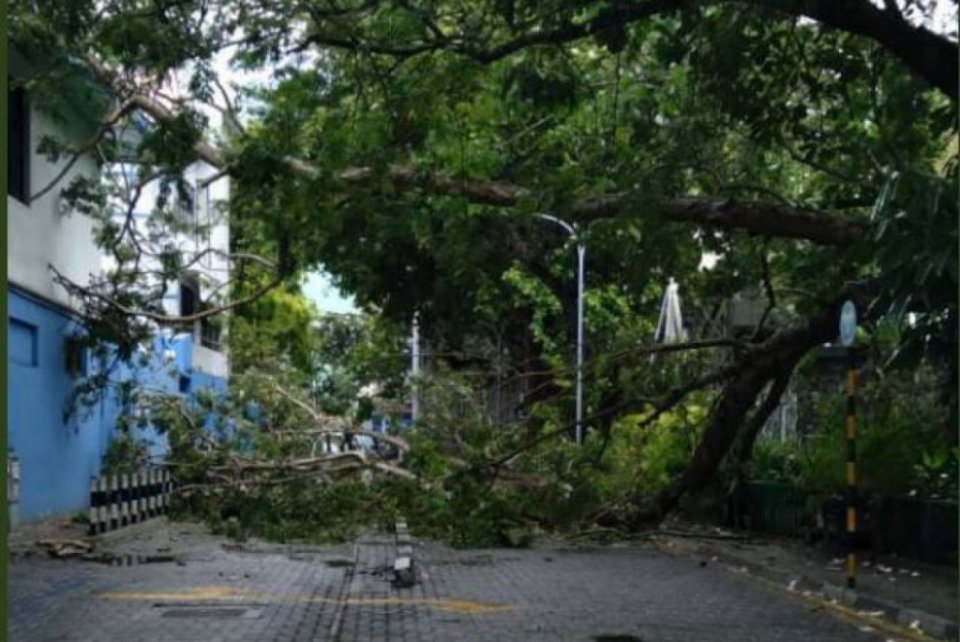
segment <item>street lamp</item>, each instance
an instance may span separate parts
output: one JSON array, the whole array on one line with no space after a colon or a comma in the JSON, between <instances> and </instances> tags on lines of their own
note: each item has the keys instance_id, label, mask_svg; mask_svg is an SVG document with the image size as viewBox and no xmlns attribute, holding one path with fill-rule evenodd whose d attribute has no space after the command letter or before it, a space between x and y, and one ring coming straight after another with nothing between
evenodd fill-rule
<instances>
[{"instance_id":1,"label":"street lamp","mask_svg":"<svg viewBox=\"0 0 960 642\"><path fill-rule=\"evenodd\" d=\"M410 380L412 384L411 407L411 422L416 423L420 416L419 381L421 370L420 339L419 324L419 311L415 311L413 317L412 323L410 344L411 348L411 357Z\"/></svg>"},{"instance_id":2,"label":"street lamp","mask_svg":"<svg viewBox=\"0 0 960 642\"><path fill-rule=\"evenodd\" d=\"M583 437L583 338L583 305L585 262L585 246L574 226L550 214L543 213L535 215L539 218L557 224L567 232L570 238L576 242L577 254L577 313L576 346L576 381L575 385L576 409L575 439L577 444L581 444Z\"/></svg>"}]
</instances>

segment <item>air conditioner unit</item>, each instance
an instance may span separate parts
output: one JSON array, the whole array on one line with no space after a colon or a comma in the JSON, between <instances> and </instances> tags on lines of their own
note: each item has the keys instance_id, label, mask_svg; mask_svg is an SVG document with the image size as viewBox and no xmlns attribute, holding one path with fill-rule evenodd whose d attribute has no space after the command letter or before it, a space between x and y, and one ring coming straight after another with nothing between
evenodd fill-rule
<instances>
[{"instance_id":1,"label":"air conditioner unit","mask_svg":"<svg viewBox=\"0 0 960 642\"><path fill-rule=\"evenodd\" d=\"M755 328L759 323L765 308L765 304L757 294L748 291L736 293L727 304L727 312L728 326L733 330L748 328Z\"/></svg>"}]
</instances>

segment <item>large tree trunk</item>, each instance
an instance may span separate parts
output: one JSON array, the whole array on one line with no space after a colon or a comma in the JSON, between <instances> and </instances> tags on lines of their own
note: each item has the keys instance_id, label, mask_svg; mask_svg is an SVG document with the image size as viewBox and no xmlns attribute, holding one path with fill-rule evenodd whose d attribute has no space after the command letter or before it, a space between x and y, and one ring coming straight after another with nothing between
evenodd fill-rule
<instances>
[{"instance_id":1,"label":"large tree trunk","mask_svg":"<svg viewBox=\"0 0 960 642\"><path fill-rule=\"evenodd\" d=\"M720 394L701 440L688 466L681 476L660 493L655 500L653 507L640 513L636 518L637 522L658 521L675 508L684 495L701 490L713 478L722 462L745 427L758 431L746 418L769 381L779 382L787 379L798 361L811 350L836 338L838 331L839 310L844 300L854 298L861 313L867 308L861 289L850 289L807 322L804 326L777 334L768 341L752 349L743 357L748 363L747 367L730 379Z\"/></svg>"},{"instance_id":2,"label":"large tree trunk","mask_svg":"<svg viewBox=\"0 0 960 642\"><path fill-rule=\"evenodd\" d=\"M788 385L792 374L792 371L785 373L772 381L771 387L758 408L744 427L737 450L738 465L739 469L750 460L756 439L768 419L779 405L780 400Z\"/></svg>"},{"instance_id":3,"label":"large tree trunk","mask_svg":"<svg viewBox=\"0 0 960 642\"><path fill-rule=\"evenodd\" d=\"M779 405L781 398L789 383L792 373L785 373L772 381L769 389L757 409L743 428L739 437L728 457L735 460L733 464L733 481L726 491L728 512L727 521L737 525L741 525L742 508L740 504L740 491L746 480L746 466L750 459L756 439L769 418Z\"/></svg>"}]
</instances>

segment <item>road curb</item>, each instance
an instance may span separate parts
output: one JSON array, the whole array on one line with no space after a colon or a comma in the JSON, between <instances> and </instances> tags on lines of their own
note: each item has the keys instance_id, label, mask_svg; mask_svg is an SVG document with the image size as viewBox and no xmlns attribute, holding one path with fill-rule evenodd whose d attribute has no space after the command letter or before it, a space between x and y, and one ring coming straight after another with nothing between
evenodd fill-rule
<instances>
[{"instance_id":1,"label":"road curb","mask_svg":"<svg viewBox=\"0 0 960 642\"><path fill-rule=\"evenodd\" d=\"M408 528L407 522L403 518L396 520L395 527L396 547L393 566L394 582L395 587L408 588L416 584L417 575L414 560L414 552L412 540Z\"/></svg>"},{"instance_id":2,"label":"road curb","mask_svg":"<svg viewBox=\"0 0 960 642\"><path fill-rule=\"evenodd\" d=\"M947 640L958 640L958 626L956 622L944 617L913 608L904 607L889 601L862 594L853 589L761 565L726 552L713 549L708 545L700 544L699 553L709 555L738 571L752 574L782 585L789 591L814 593L856 610L879 614L890 622L913 629L918 629L926 635Z\"/></svg>"}]
</instances>

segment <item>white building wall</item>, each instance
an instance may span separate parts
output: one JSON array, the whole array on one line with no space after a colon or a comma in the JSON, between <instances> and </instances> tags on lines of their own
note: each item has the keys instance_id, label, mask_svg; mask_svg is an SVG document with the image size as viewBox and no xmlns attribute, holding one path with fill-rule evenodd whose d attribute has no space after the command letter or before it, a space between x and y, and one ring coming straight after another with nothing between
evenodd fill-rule
<instances>
[{"instance_id":1,"label":"white building wall","mask_svg":"<svg viewBox=\"0 0 960 642\"><path fill-rule=\"evenodd\" d=\"M28 205L7 194L8 210L7 221L8 243L8 281L48 300L76 309L76 301L72 301L64 288L55 284L48 266L53 265L69 279L82 284L88 283L92 275L99 274L101 268L100 253L93 240L93 219L78 212L67 212L60 192L78 176L97 177L99 170L92 156L84 156L77 161L57 186ZM42 136L57 136L58 128L30 101L30 194L36 194L51 182L69 161L65 158L54 164L35 152Z\"/></svg>"},{"instance_id":2,"label":"white building wall","mask_svg":"<svg viewBox=\"0 0 960 642\"><path fill-rule=\"evenodd\" d=\"M227 255L230 249L230 239L226 208L229 202L229 179L217 176L219 170L203 162L196 162L184 170L184 179L193 188L194 200L191 214L193 231L171 236L171 241L181 252L185 263L191 263L189 270L198 277L200 285L200 298L205 300L213 293L228 295L226 285L230 276L230 264ZM226 331L221 332L220 349L214 349L204 346L201 340L201 325L198 321L194 326L193 369L213 376L228 377L229 365L225 347ZM156 205L160 187L159 181L153 181L143 189L133 212L138 221L145 221ZM169 283L162 306L167 314L177 317L180 313L180 289L178 283ZM118 173L124 171L135 175L132 164L111 167L111 172ZM116 267L112 257L103 256L103 267L108 270ZM142 266L146 269L156 268L148 259ZM170 199L177 199L172 193Z\"/></svg>"},{"instance_id":3,"label":"white building wall","mask_svg":"<svg viewBox=\"0 0 960 642\"><path fill-rule=\"evenodd\" d=\"M94 241L95 223L93 218L68 209L60 193L79 175L95 181L101 174L101 168L92 154L81 156L63 175L55 186L29 205L8 194L7 235L8 282L44 299L71 309L79 310L79 302L70 296L66 289L55 283L50 265L72 281L85 286L114 266L112 259L104 254ZM222 177L201 188L205 181L217 175L217 169L199 161L186 169L184 178L196 187L196 217L199 224L213 224L209 234L177 236L173 239L189 260L207 248L215 248L223 254L206 254L192 267L201 279L201 299L229 280L229 260L223 255L229 251L230 239L226 213L230 188L228 178ZM76 144L76 136L66 135L64 126L54 122L30 99L29 104L30 165L28 174L29 194L33 195L48 187L70 161L66 156L54 164L36 150L44 136ZM201 345L200 326L197 322L195 329L194 369L215 376L226 377L230 369L225 350L212 350ZM159 187L156 182L145 188L137 209L138 217L145 218L155 205ZM174 284L165 303L166 312L175 315L179 313L179 290ZM226 335L221 335L221 345Z\"/></svg>"}]
</instances>

